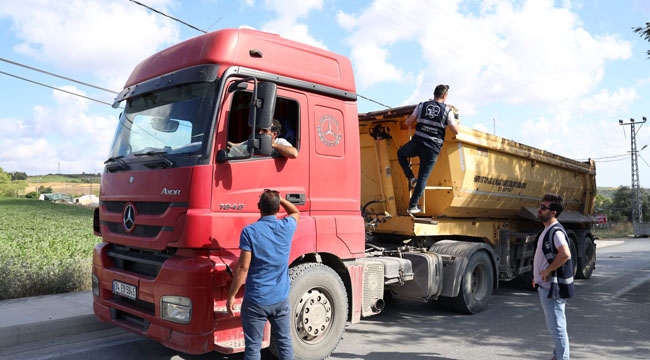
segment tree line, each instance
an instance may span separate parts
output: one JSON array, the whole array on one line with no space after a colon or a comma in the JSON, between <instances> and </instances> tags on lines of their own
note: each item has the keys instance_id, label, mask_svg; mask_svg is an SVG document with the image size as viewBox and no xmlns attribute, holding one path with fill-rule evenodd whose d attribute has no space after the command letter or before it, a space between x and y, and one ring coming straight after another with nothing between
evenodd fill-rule
<instances>
[{"instance_id":1,"label":"tree line","mask_svg":"<svg viewBox=\"0 0 650 360\"><path fill-rule=\"evenodd\" d=\"M611 192L610 196L606 196L605 192L597 194L595 202L595 214L603 214L607 215L608 222L612 223L627 222L632 223L632 205L633 193L631 187L627 186L621 186ZM641 210L643 222L650 222L650 192L646 189L641 188L639 194L639 198L641 205Z\"/></svg>"},{"instance_id":2,"label":"tree line","mask_svg":"<svg viewBox=\"0 0 650 360\"><path fill-rule=\"evenodd\" d=\"M15 197L19 194L24 192L24 191L28 186L27 176L25 173L21 173L14 175L17 173L9 173L5 172L1 167L0 169L0 196L9 197Z\"/></svg>"},{"instance_id":3,"label":"tree line","mask_svg":"<svg viewBox=\"0 0 650 360\"><path fill-rule=\"evenodd\" d=\"M0 197L16 197L24 195L27 197L38 197L38 194L52 192L52 188L43 186L39 186L38 191L25 194L25 192L29 185L29 176L24 172L17 171L15 172L5 172L0 166ZM62 181L68 182L91 183L98 183L101 176L101 174L90 174L82 173L80 174L56 174L58 175L49 174L41 176L37 176L37 178L41 178L45 181L57 182Z\"/></svg>"}]
</instances>

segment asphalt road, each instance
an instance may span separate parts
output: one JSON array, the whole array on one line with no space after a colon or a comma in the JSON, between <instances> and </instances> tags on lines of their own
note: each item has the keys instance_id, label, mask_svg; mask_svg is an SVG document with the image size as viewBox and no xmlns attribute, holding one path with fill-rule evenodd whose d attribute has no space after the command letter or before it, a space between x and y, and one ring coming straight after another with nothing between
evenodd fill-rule
<instances>
[{"instance_id":1,"label":"asphalt road","mask_svg":"<svg viewBox=\"0 0 650 360\"><path fill-rule=\"evenodd\" d=\"M431 304L396 300L390 301L382 314L364 319L361 323L349 325L342 340L331 359L423 360L430 359L550 359L552 355L552 341L546 329L543 316L536 293L526 288L502 284L501 290L494 294L487 310L476 315L462 315L438 309ZM650 259L650 239L624 239L623 243L597 248L597 267L590 280L577 280L576 297L568 301L567 310L572 359L650 359ZM95 360L114 359L202 359L242 359L241 354L223 355L214 353L196 356L174 352L156 343L115 328L91 333L46 340L25 345L5 353L12 359L91 359ZM603 241L603 245L615 243Z\"/></svg>"}]
</instances>

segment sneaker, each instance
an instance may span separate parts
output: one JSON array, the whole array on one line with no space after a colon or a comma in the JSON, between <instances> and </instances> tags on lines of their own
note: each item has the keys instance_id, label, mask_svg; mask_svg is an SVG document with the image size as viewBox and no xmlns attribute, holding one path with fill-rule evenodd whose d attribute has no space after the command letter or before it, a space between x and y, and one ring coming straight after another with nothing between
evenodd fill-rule
<instances>
[{"instance_id":1,"label":"sneaker","mask_svg":"<svg viewBox=\"0 0 650 360\"><path fill-rule=\"evenodd\" d=\"M411 189L415 188L415 187L417 183L417 178L413 178L409 179L409 184Z\"/></svg>"},{"instance_id":2,"label":"sneaker","mask_svg":"<svg viewBox=\"0 0 650 360\"><path fill-rule=\"evenodd\" d=\"M419 209L419 206L415 205L417 206L410 207L407 211L408 213L413 214L420 213L422 211L420 207Z\"/></svg>"}]
</instances>

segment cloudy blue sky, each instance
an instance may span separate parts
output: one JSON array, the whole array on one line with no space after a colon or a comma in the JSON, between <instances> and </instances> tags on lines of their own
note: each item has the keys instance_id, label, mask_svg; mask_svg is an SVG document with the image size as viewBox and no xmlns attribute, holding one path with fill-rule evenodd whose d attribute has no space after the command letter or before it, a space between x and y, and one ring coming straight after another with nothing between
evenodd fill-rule
<instances>
[{"instance_id":1,"label":"cloudy blue sky","mask_svg":"<svg viewBox=\"0 0 650 360\"><path fill-rule=\"evenodd\" d=\"M646 53L650 45L630 29L650 21L650 1L642 0L464 0L138 0L142 3L208 32L226 28L248 27L271 32L349 56L356 72L357 93L391 107L410 104L429 98L436 83L450 84L449 102L460 108L462 124L575 159L596 158L598 186L631 185L630 126L619 126L618 119L650 117L650 62ZM52 173L100 173L120 112L101 102L111 103L115 95L107 90L120 91L131 69L142 59L167 46L202 33L128 0L0 0L0 167L7 171L22 171L31 176ZM650 189L650 147L639 152L640 186ZM650 144L650 124L636 126L638 149ZM359 112L380 110L383 106L359 98ZM24 65L94 85L100 89L38 72ZM59 91L33 82L67 91Z\"/></svg>"}]
</instances>

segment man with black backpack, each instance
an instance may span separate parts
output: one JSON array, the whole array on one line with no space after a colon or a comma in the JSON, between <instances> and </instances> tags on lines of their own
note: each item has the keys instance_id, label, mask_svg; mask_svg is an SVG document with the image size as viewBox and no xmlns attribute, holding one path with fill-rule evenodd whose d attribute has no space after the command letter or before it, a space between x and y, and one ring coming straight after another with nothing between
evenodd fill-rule
<instances>
[{"instance_id":1,"label":"man with black backpack","mask_svg":"<svg viewBox=\"0 0 650 360\"><path fill-rule=\"evenodd\" d=\"M537 289L546 320L547 325L555 344L553 360L569 360L569 342L565 312L566 299L574 296L573 270L569 240L565 230L557 219L565 207L562 196L548 193L543 196L538 212L538 217L545 227L538 237L534 260L533 281L532 285Z\"/></svg>"}]
</instances>

